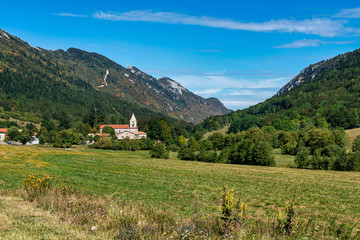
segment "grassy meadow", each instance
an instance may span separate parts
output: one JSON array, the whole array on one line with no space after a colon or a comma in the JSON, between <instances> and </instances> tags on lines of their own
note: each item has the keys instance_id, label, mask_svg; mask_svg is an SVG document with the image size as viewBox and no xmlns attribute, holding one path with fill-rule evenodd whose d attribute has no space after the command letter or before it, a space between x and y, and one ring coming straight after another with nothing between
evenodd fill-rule
<instances>
[{"instance_id":1,"label":"grassy meadow","mask_svg":"<svg viewBox=\"0 0 360 240\"><path fill-rule=\"evenodd\" d=\"M0 147L0 185L2 189L22 188L22 180L30 174L37 176L50 176L54 184L63 182L82 192L87 194L108 195L128 201L140 201L145 204L170 211L178 215L189 216L196 211L209 212L212 206L219 206L219 188L224 184L235 189L235 193L247 204L249 213L259 218L275 217L278 209L285 207L285 203L291 200L296 189L296 214L302 217L315 219L319 221L328 221L333 218L339 223L360 228L360 172L316 171L286 167L293 161L275 150L275 158L279 163L279 167L268 167L191 162L178 160L174 158L166 160L149 158L147 150L134 152L94 150L85 148L67 150L32 146L1 146Z\"/></svg>"}]
</instances>

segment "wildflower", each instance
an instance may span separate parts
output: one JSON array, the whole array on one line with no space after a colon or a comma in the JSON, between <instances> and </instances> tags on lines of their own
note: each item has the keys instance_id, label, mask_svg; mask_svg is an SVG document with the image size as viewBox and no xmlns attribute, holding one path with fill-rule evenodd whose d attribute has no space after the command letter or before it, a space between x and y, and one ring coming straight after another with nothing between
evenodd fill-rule
<instances>
[{"instance_id":1,"label":"wildflower","mask_svg":"<svg viewBox=\"0 0 360 240\"><path fill-rule=\"evenodd\" d=\"M164 232L164 236L165 235L168 233Z\"/></svg>"},{"instance_id":2,"label":"wildflower","mask_svg":"<svg viewBox=\"0 0 360 240\"><path fill-rule=\"evenodd\" d=\"M91 231L95 231L96 230L96 226L92 226L91 229Z\"/></svg>"},{"instance_id":3,"label":"wildflower","mask_svg":"<svg viewBox=\"0 0 360 240\"><path fill-rule=\"evenodd\" d=\"M278 221L281 221L282 217L282 212L279 208L278 212L278 216L277 217Z\"/></svg>"}]
</instances>

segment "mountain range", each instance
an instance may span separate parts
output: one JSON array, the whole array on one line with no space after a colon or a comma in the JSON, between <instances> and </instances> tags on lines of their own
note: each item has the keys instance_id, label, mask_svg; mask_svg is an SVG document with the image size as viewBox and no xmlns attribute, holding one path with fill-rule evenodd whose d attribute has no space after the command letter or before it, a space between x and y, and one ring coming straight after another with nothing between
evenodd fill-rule
<instances>
[{"instance_id":1,"label":"mountain range","mask_svg":"<svg viewBox=\"0 0 360 240\"><path fill-rule=\"evenodd\" d=\"M7 110L11 109L28 112L30 114L45 114L52 115L66 112L74 117L79 117L87 113L96 111L102 114L117 113L123 115L128 115L130 111L146 116L166 116L194 123L198 123L210 116L225 114L231 112L218 99L214 98L205 99L191 92L172 79L165 77L157 79L133 66L124 67L101 55L74 48L53 51L44 49L40 47L32 47L20 39L0 29L0 105Z\"/></svg>"},{"instance_id":2,"label":"mountain range","mask_svg":"<svg viewBox=\"0 0 360 240\"><path fill-rule=\"evenodd\" d=\"M222 116L216 116L207 118L204 122L198 125L196 129L202 129L206 131L216 130L226 125L231 124L228 132L237 132L248 129L255 126L261 127L266 126L272 126L279 130L294 130L311 126L336 128L339 127L346 129L360 127L360 50L359 49L310 65L304 69L277 92L277 94L263 102L242 110L238 110Z\"/></svg>"}]
</instances>

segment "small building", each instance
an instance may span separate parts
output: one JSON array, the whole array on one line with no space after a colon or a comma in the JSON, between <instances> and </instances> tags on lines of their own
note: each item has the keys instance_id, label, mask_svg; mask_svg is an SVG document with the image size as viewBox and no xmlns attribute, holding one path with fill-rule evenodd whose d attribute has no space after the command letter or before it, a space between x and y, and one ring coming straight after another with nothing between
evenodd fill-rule
<instances>
[{"instance_id":1,"label":"small building","mask_svg":"<svg viewBox=\"0 0 360 240\"><path fill-rule=\"evenodd\" d=\"M100 134L104 134L102 132L104 128L105 127L109 127L113 128L115 132L115 136L116 136L118 140L124 139L128 137L129 138L133 140L137 139L146 138L147 136L145 132L139 131L137 125L137 121L133 113L132 116L130 120L130 125L125 124L121 125L101 125L100 128Z\"/></svg>"},{"instance_id":2,"label":"small building","mask_svg":"<svg viewBox=\"0 0 360 240\"><path fill-rule=\"evenodd\" d=\"M0 141L4 141L6 137L7 131L9 129L5 128L0 128Z\"/></svg>"}]
</instances>

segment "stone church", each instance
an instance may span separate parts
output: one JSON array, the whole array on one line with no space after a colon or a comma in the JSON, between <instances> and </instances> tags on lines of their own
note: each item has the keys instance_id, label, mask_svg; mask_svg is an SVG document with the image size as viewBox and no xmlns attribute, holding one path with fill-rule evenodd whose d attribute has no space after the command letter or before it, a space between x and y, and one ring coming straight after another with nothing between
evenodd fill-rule
<instances>
[{"instance_id":1,"label":"stone church","mask_svg":"<svg viewBox=\"0 0 360 240\"><path fill-rule=\"evenodd\" d=\"M147 136L145 132L139 131L137 125L137 121L134 114L132 114L132 116L130 120L130 125L101 125L100 128L100 134L102 134L102 132L103 128L107 126L113 128L115 132L115 136L117 136L118 140L124 139L127 137L133 140L137 139L146 138Z\"/></svg>"}]
</instances>

